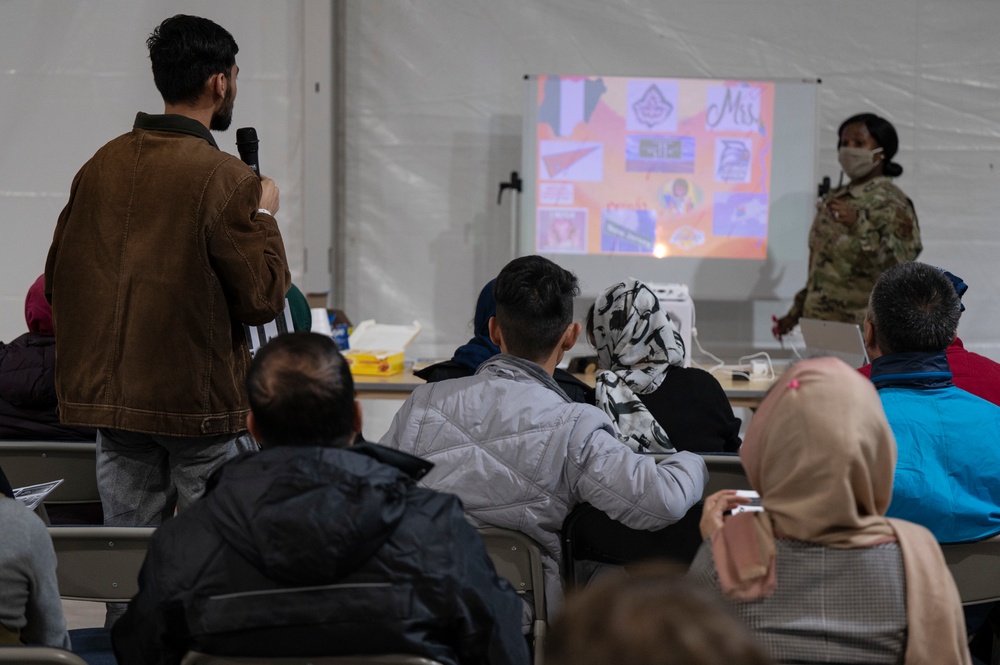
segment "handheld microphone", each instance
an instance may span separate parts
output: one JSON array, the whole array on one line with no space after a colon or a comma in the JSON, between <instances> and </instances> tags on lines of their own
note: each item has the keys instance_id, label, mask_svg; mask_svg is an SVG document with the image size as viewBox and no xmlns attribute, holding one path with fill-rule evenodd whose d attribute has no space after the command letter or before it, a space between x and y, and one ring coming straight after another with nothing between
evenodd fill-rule
<instances>
[{"instance_id":1,"label":"handheld microphone","mask_svg":"<svg viewBox=\"0 0 1000 665\"><path fill-rule=\"evenodd\" d=\"M258 150L259 143L256 130L252 127L237 128L236 137L236 144L241 160L249 166L258 177L260 177Z\"/></svg>"}]
</instances>

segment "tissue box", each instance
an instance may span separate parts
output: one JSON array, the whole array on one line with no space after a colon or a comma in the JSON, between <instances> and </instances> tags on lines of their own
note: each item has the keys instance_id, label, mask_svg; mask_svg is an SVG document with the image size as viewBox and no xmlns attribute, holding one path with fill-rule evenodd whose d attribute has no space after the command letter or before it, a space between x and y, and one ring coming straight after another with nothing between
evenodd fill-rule
<instances>
[{"instance_id":1,"label":"tissue box","mask_svg":"<svg viewBox=\"0 0 1000 665\"><path fill-rule=\"evenodd\" d=\"M363 375L388 376L402 372L404 367L404 353L406 348L419 332L422 327L415 320L412 325L396 325L378 324L373 320L367 320L356 326L349 339L350 349L343 353L353 375Z\"/></svg>"}]
</instances>

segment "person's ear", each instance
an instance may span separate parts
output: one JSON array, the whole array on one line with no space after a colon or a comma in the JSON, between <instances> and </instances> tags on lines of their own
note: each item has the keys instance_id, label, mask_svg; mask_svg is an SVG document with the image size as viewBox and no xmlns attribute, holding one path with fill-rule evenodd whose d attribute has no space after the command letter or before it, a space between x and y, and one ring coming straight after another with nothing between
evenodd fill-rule
<instances>
[{"instance_id":1,"label":"person's ear","mask_svg":"<svg viewBox=\"0 0 1000 665\"><path fill-rule=\"evenodd\" d=\"M574 347L582 331L582 324L575 322L568 326L562 338L561 347L563 351L567 351Z\"/></svg>"},{"instance_id":2,"label":"person's ear","mask_svg":"<svg viewBox=\"0 0 1000 665\"><path fill-rule=\"evenodd\" d=\"M225 99L229 84L229 80L224 73L216 73L208 78L207 85L214 98Z\"/></svg>"},{"instance_id":3,"label":"person's ear","mask_svg":"<svg viewBox=\"0 0 1000 665\"><path fill-rule=\"evenodd\" d=\"M488 322L488 327L491 341L496 345L503 348L502 332L495 316L492 316Z\"/></svg>"},{"instance_id":4,"label":"person's ear","mask_svg":"<svg viewBox=\"0 0 1000 665\"><path fill-rule=\"evenodd\" d=\"M246 425L249 432L257 442L260 447L264 449L265 444L261 436L259 427L251 411L247 416Z\"/></svg>"},{"instance_id":5,"label":"person's ear","mask_svg":"<svg viewBox=\"0 0 1000 665\"><path fill-rule=\"evenodd\" d=\"M874 327L870 319L866 317L863 324L863 341L869 356L873 357L878 351L875 340Z\"/></svg>"}]
</instances>

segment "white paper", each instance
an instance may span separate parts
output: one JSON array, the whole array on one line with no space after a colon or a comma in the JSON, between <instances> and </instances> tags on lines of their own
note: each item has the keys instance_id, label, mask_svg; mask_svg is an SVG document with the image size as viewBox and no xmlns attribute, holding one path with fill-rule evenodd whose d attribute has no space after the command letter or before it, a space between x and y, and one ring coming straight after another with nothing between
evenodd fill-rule
<instances>
[{"instance_id":1,"label":"white paper","mask_svg":"<svg viewBox=\"0 0 1000 665\"><path fill-rule=\"evenodd\" d=\"M332 336L332 330L329 319L329 314L325 308L311 308L311 332L321 334L329 337Z\"/></svg>"},{"instance_id":2,"label":"white paper","mask_svg":"<svg viewBox=\"0 0 1000 665\"><path fill-rule=\"evenodd\" d=\"M14 498L24 503L27 508L34 510L43 500L50 493L63 482L63 478L59 480L13 489Z\"/></svg>"}]
</instances>

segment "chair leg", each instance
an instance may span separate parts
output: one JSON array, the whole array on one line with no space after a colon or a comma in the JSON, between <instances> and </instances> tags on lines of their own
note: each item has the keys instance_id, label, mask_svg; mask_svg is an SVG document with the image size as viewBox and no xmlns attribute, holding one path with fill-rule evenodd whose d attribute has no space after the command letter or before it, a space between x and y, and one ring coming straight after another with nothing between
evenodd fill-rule
<instances>
[{"instance_id":1,"label":"chair leg","mask_svg":"<svg viewBox=\"0 0 1000 665\"><path fill-rule=\"evenodd\" d=\"M546 636L547 626L546 622L541 620L534 621L534 638L533 665L542 665L543 661L544 645L544 641Z\"/></svg>"},{"instance_id":2,"label":"chair leg","mask_svg":"<svg viewBox=\"0 0 1000 665\"><path fill-rule=\"evenodd\" d=\"M991 641L992 645L990 657L990 661L991 665L1000 665L1000 602L994 605L994 607L987 619L986 625L991 629L992 635Z\"/></svg>"}]
</instances>

